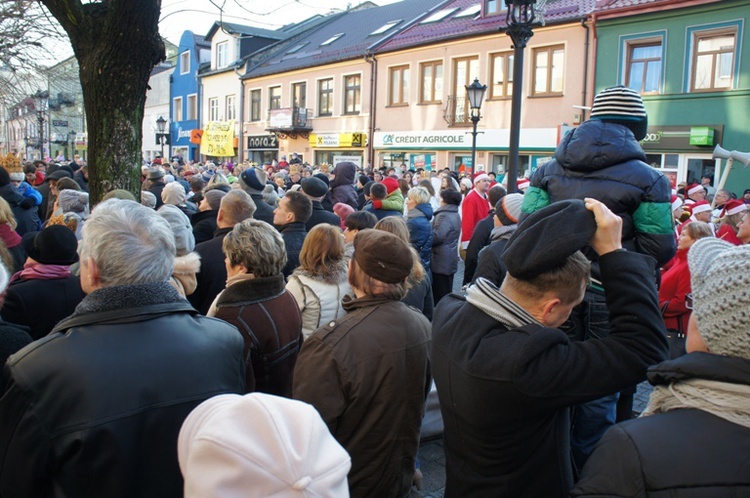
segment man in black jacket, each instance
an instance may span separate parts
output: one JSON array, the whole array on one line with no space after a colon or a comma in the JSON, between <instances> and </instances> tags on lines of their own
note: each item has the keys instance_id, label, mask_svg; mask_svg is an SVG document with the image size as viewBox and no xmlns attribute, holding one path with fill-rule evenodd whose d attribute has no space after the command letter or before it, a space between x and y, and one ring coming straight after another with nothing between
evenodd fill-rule
<instances>
[{"instance_id":1,"label":"man in black jacket","mask_svg":"<svg viewBox=\"0 0 750 498\"><path fill-rule=\"evenodd\" d=\"M621 248L622 220L595 199L558 202L528 217L513 235L502 259L509 271L500 289L483 279L469 288L465 298L454 294L445 297L437 307L433 321L432 363L444 422L444 445L446 456L446 497L469 497L566 498L574 483L569 440L570 406L603 396L644 380L647 367L667 358L667 344L655 286L651 278L653 259ZM582 300L589 277L589 262L578 250L589 242L598 255L613 329L606 339L572 342L560 328L572 310Z\"/></svg>"},{"instance_id":2,"label":"man in black jacket","mask_svg":"<svg viewBox=\"0 0 750 498\"><path fill-rule=\"evenodd\" d=\"M284 241L287 254L287 262L282 271L285 278L289 276L299 265L299 255L307 233L305 225L312 213L312 202L304 193L292 191L287 193L279 202L278 206L274 212L273 222L281 234Z\"/></svg>"},{"instance_id":3,"label":"man in black jacket","mask_svg":"<svg viewBox=\"0 0 750 498\"><path fill-rule=\"evenodd\" d=\"M328 187L321 179L314 177L303 179L301 186L301 191L312 201L312 213L305 225L306 231L310 231L314 226L323 223L327 223L334 226L341 227L341 221L339 217L332 212L325 210L321 202L328 192Z\"/></svg>"},{"instance_id":4,"label":"man in black jacket","mask_svg":"<svg viewBox=\"0 0 750 498\"><path fill-rule=\"evenodd\" d=\"M253 218L267 223L273 225L274 212L274 208L264 200L262 195L267 181L267 175L265 171L259 168L252 167L243 171L238 178L238 182L242 189L250 195L255 205L255 211Z\"/></svg>"},{"instance_id":5,"label":"man in black jacket","mask_svg":"<svg viewBox=\"0 0 750 498\"><path fill-rule=\"evenodd\" d=\"M256 207L251 196L241 190L234 189L222 197L217 217L217 229L212 239L196 245L194 250L201 256L201 267L196 276L197 284L196 290L188 297L189 302L202 314L206 315L217 295L225 288L227 276L225 262L225 256L222 250L222 245L225 235L232 230L235 224L253 217Z\"/></svg>"},{"instance_id":6,"label":"man in black jacket","mask_svg":"<svg viewBox=\"0 0 750 498\"><path fill-rule=\"evenodd\" d=\"M235 327L223 322L200 316L168 282L175 256L174 236L168 224L152 210L128 200L113 199L98 205L84 226L80 260L82 286L87 295L71 316L60 322L50 334L19 351L6 362L7 391L0 401L0 495L31 497L53 496L126 498L130 497L179 498L184 492L175 449L180 428L190 411L207 398L224 393L243 393L244 385L243 339Z\"/></svg>"}]
</instances>

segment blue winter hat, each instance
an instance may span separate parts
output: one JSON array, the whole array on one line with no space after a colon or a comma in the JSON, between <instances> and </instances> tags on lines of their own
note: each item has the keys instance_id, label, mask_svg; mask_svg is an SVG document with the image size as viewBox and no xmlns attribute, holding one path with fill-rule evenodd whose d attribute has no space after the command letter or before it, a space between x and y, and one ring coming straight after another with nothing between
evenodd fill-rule
<instances>
[{"instance_id":1,"label":"blue winter hat","mask_svg":"<svg viewBox=\"0 0 750 498\"><path fill-rule=\"evenodd\" d=\"M629 128L633 133L636 140L640 141L646 136L648 123L647 114L641 96L635 91L627 87L620 85L604 89L595 96L590 118L620 124Z\"/></svg>"},{"instance_id":2,"label":"blue winter hat","mask_svg":"<svg viewBox=\"0 0 750 498\"><path fill-rule=\"evenodd\" d=\"M250 189L256 192L252 193L261 193L265 187L267 176L265 172L258 168L249 168L244 170L240 176L240 185L246 190Z\"/></svg>"}]
</instances>

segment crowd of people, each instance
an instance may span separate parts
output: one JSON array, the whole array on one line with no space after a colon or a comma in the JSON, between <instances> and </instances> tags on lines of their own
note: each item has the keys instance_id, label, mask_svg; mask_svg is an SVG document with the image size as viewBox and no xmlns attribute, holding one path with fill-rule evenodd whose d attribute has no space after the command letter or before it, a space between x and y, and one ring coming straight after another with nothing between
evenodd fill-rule
<instances>
[{"instance_id":1,"label":"crowd of people","mask_svg":"<svg viewBox=\"0 0 750 498\"><path fill-rule=\"evenodd\" d=\"M744 496L750 485L743 458L750 440L750 293L750 188L739 199L729 190L712 188L711 177L673 188L659 171L649 167L640 144L648 120L640 95L625 87L613 87L596 94L590 119L564 136L552 160L510 189L489 172L359 167L349 161L315 169L295 155L265 165L157 160L143 168L141 196L115 189L92 209L88 197L88 172L82 162L24 164L9 155L0 168L0 357L4 364L0 407L0 496L319 496L404 497L423 480L417 457L426 399L439 397L446 461L446 496L562 497L567 496ZM646 377L656 387L643 417L633 420L633 391ZM705 462L705 455L727 455L726 462ZM453 281L463 259L463 282Z\"/></svg>"}]
</instances>

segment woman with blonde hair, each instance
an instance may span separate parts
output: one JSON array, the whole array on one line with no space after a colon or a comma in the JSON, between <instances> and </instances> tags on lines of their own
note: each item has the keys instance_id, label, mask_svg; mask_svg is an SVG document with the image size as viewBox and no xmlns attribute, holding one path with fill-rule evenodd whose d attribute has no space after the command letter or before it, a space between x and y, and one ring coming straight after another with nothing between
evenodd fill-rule
<instances>
[{"instance_id":1,"label":"woman with blonde hair","mask_svg":"<svg viewBox=\"0 0 750 498\"><path fill-rule=\"evenodd\" d=\"M305 339L320 327L345 314L342 304L343 297L352 292L347 279L348 260L345 256L345 248L344 237L338 228L328 224L320 224L312 228L305 238L299 257L300 265L290 276L285 288L295 298L302 317L302 329Z\"/></svg>"},{"instance_id":2,"label":"woman with blonde hair","mask_svg":"<svg viewBox=\"0 0 750 498\"><path fill-rule=\"evenodd\" d=\"M418 254L412 245L410 248L415 259L412 271L407 281L407 286L408 290L406 295L401 301L414 307L421 311L430 321L432 319L434 308L432 289L430 280ZM402 240L411 244L409 230L406 223L403 218L395 216L391 216L381 219L373 229L387 231L397 236Z\"/></svg>"},{"instance_id":3,"label":"woman with blonde hair","mask_svg":"<svg viewBox=\"0 0 750 498\"><path fill-rule=\"evenodd\" d=\"M739 230L738 225L747 209L747 205L743 201L734 199L727 202L720 214L719 223L716 233L716 237L724 240L738 246L744 243L739 239L737 235Z\"/></svg>"},{"instance_id":4,"label":"woman with blonde hair","mask_svg":"<svg viewBox=\"0 0 750 498\"><path fill-rule=\"evenodd\" d=\"M0 196L0 239L5 245L13 260L13 266L10 266L6 269L12 274L20 270L25 263L26 255L21 244L22 240L21 236L16 232L17 224L15 217L10 206L7 201Z\"/></svg>"}]
</instances>

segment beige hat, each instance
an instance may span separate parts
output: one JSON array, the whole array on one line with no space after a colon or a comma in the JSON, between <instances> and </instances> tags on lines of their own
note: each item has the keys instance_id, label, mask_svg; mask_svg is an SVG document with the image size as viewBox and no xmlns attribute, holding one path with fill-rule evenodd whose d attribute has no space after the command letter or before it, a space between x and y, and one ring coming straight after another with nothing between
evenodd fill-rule
<instances>
[{"instance_id":1,"label":"beige hat","mask_svg":"<svg viewBox=\"0 0 750 498\"><path fill-rule=\"evenodd\" d=\"M180 468L185 479L184 497L191 498L313 497L349 497L347 476L351 466L350 456L331 434L315 408L307 403L261 393L251 393L243 396L234 394L220 395L205 401L192 411L183 424L178 441L178 455Z\"/></svg>"}]
</instances>

